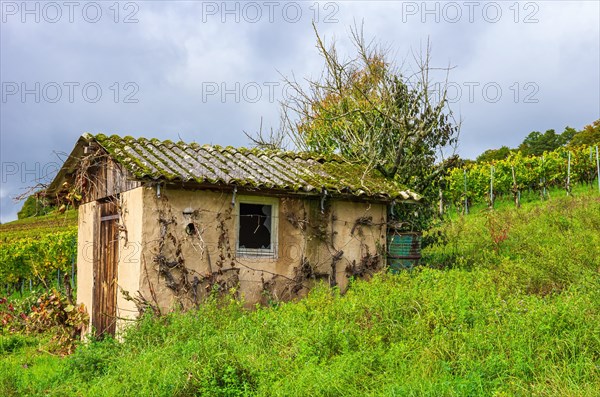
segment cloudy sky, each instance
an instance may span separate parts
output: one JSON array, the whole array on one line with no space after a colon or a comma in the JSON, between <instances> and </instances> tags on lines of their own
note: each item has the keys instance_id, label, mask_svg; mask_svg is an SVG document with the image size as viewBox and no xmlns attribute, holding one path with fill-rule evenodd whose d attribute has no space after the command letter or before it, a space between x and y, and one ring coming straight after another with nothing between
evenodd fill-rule
<instances>
[{"instance_id":1,"label":"cloudy sky","mask_svg":"<svg viewBox=\"0 0 600 397\"><path fill-rule=\"evenodd\" d=\"M400 64L429 40L432 45L432 66L454 66L449 78L452 108L463 120L459 151L462 157L473 158L486 149L503 145L516 146L532 130L580 128L600 117L600 9L598 1L525 1L489 2L355 1L291 2L111 1L81 2L1 1L0 63L2 87L0 133L2 176L0 191L0 222L14 220L21 205L12 199L40 179L47 182L83 132L130 135L238 146L250 144L242 131L257 131L262 121L264 130L278 125L279 104L286 94L282 77L319 77L323 64L316 50L312 20L328 44L335 40L342 54L353 55L348 36L353 23L364 23L364 35L382 42Z\"/></svg>"}]
</instances>

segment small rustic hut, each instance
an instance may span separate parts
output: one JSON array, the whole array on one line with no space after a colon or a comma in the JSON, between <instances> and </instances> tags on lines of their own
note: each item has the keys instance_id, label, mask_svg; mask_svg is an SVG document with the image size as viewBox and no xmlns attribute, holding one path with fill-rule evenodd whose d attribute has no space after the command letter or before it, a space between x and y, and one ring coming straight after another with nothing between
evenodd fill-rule
<instances>
[{"instance_id":1,"label":"small rustic hut","mask_svg":"<svg viewBox=\"0 0 600 397\"><path fill-rule=\"evenodd\" d=\"M250 305L271 300L287 300L304 295L317 280L324 280L344 291L350 277L368 275L385 265L386 229L388 206L397 202L417 202L419 196L394 184L375 171L349 163L335 156L190 144L152 139L83 134L46 193L54 197L79 204L77 275L77 300L88 307L92 326L98 334L114 333L143 310L165 311L177 306L185 308L198 304L209 294L234 293Z\"/></svg>"}]
</instances>

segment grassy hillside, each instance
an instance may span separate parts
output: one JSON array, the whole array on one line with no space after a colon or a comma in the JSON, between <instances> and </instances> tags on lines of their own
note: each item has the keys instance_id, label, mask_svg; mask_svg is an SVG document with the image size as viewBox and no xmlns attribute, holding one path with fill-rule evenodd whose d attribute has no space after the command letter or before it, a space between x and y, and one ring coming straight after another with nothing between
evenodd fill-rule
<instances>
[{"instance_id":1,"label":"grassy hillside","mask_svg":"<svg viewBox=\"0 0 600 397\"><path fill-rule=\"evenodd\" d=\"M426 250L424 260L428 266L396 275L382 274L369 281L355 281L344 296L325 286L315 289L305 300L246 311L239 302L227 296L213 299L197 310L156 318L146 317L131 327L122 344L111 340L89 342L65 359L44 352L45 339L9 334L0 335L0 395L163 396L509 396L600 396L600 197L588 194L577 197L554 198L548 202L492 211L481 210L467 217L457 217L431 234L439 243Z\"/></svg>"},{"instance_id":2,"label":"grassy hillside","mask_svg":"<svg viewBox=\"0 0 600 397\"><path fill-rule=\"evenodd\" d=\"M77 222L77 210L73 210L63 213L52 213L44 216L28 218L0 225L0 286L4 287L1 291L8 294L12 291L22 290L24 284L46 286L50 278L57 278L57 274L70 271L76 254Z\"/></svg>"},{"instance_id":3,"label":"grassy hillside","mask_svg":"<svg viewBox=\"0 0 600 397\"><path fill-rule=\"evenodd\" d=\"M5 243L24 238L33 238L38 237L56 232L62 232L76 229L77 225L77 210L69 210L62 214L55 212L39 217L32 217L14 221L0 225L0 242Z\"/></svg>"}]
</instances>

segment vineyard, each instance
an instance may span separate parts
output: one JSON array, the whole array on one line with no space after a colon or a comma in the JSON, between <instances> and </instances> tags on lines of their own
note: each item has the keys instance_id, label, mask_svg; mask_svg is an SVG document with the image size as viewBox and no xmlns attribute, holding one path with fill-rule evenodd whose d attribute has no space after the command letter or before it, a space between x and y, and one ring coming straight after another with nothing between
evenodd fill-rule
<instances>
[{"instance_id":1,"label":"vineyard","mask_svg":"<svg viewBox=\"0 0 600 397\"><path fill-rule=\"evenodd\" d=\"M29 218L5 224L0 226L0 286L4 288L4 292L9 295L17 291L21 292L41 286L47 289L54 285L61 285L65 274L73 279L75 271L75 261L77 246L77 210L71 210L63 214L55 213L39 217Z\"/></svg>"},{"instance_id":2,"label":"vineyard","mask_svg":"<svg viewBox=\"0 0 600 397\"><path fill-rule=\"evenodd\" d=\"M512 153L505 159L491 162L469 163L462 167L451 169L445 180L442 206L467 214L470 207L480 204L491 206L498 200L514 202L517 207L522 200L549 199L551 194L571 194L573 189L585 185L592 189L600 189L597 184L598 162L597 147L581 146L573 148L563 147L540 156L525 156L518 152ZM75 264L77 245L77 210L70 210L63 214L54 213L40 217L34 217L0 225L0 285L7 295L41 286L45 289L61 285L65 276L73 279L76 273Z\"/></svg>"},{"instance_id":3,"label":"vineyard","mask_svg":"<svg viewBox=\"0 0 600 397\"><path fill-rule=\"evenodd\" d=\"M560 148L551 152L547 152L542 156L523 156L520 152L513 153L506 159L492 162L468 164L464 167L452 169L446 179L444 197L447 203L462 212L468 212L468 207L477 203L487 203L491 207L496 199L509 198L518 205L522 194L535 195L542 199L548 199L550 189L564 189L565 194L569 194L575 185L587 185L591 188L600 189L593 183L597 180L598 168L598 147L581 146L574 148Z\"/></svg>"}]
</instances>

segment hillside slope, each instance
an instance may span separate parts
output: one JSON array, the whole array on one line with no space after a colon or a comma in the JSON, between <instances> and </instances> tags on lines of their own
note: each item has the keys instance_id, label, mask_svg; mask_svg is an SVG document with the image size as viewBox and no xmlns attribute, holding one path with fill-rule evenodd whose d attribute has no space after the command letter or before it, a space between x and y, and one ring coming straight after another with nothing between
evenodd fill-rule
<instances>
[{"instance_id":1,"label":"hillside slope","mask_svg":"<svg viewBox=\"0 0 600 397\"><path fill-rule=\"evenodd\" d=\"M31 237L37 237L56 232L62 232L72 230L77 227L77 210L69 210L62 214L55 212L43 216L33 217L13 221L8 223L0 224L0 241L4 243L13 240Z\"/></svg>"},{"instance_id":2,"label":"hillside slope","mask_svg":"<svg viewBox=\"0 0 600 397\"><path fill-rule=\"evenodd\" d=\"M44 216L28 218L0 225L0 285L6 289L2 291L10 295L10 291L22 290L25 283L30 286L34 285L46 285L49 278L56 279L58 274L73 271L77 247L77 210L72 210L64 213L52 213Z\"/></svg>"},{"instance_id":3,"label":"hillside slope","mask_svg":"<svg viewBox=\"0 0 600 397\"><path fill-rule=\"evenodd\" d=\"M557 199L515 210L485 211L452 220L435 233L440 242L424 252L427 266L397 275L381 274L368 281L355 281L344 296L324 285L314 290L307 299L294 303L282 303L248 312L232 295L233 291L222 291L196 310L154 318L146 316L126 333L123 344L110 340L92 342L79 348L74 355L62 359L37 351L37 342L19 336L3 336L1 346L5 346L0 364L0 395L163 396L246 396L599 396L600 383L600 199L596 194Z\"/></svg>"}]
</instances>

